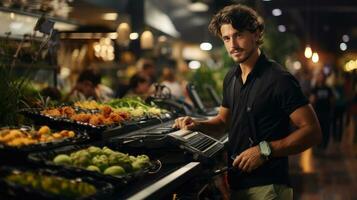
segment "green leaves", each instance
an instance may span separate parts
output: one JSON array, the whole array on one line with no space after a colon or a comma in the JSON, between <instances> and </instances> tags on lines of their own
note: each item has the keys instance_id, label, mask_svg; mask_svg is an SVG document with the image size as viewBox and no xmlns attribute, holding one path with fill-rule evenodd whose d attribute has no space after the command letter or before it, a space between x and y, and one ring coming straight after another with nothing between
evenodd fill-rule
<instances>
[{"instance_id":1,"label":"green leaves","mask_svg":"<svg viewBox=\"0 0 357 200\"><path fill-rule=\"evenodd\" d=\"M10 125L16 123L18 118L17 116L20 105L21 100L23 97L23 90L26 85L29 79L25 76L20 78L16 78L13 74L9 66L5 63L0 63L0 120L0 125Z\"/></svg>"}]
</instances>

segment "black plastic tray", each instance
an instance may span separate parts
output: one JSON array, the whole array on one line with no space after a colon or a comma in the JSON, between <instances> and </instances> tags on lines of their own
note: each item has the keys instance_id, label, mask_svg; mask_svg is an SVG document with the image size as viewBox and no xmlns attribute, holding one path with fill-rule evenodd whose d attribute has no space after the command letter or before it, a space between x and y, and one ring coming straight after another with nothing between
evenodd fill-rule
<instances>
[{"instance_id":1,"label":"black plastic tray","mask_svg":"<svg viewBox=\"0 0 357 200\"><path fill-rule=\"evenodd\" d=\"M41 109L32 108L30 109L25 109L21 111L22 114L31 119L37 124L46 124L53 128L64 128L64 127L69 129L82 131L86 131L92 139L96 140L104 138L116 136L140 129L147 126L161 123L169 120L173 117L171 114L167 113L157 117L148 118L150 117L137 118L133 120L129 121L125 121L121 123L108 126L104 125L95 126L88 123L84 123L75 121L67 118L56 117L52 117L47 115L40 114Z\"/></svg>"},{"instance_id":2,"label":"black plastic tray","mask_svg":"<svg viewBox=\"0 0 357 200\"><path fill-rule=\"evenodd\" d=\"M30 154L28 158L29 158L30 162L33 162L37 164L43 164L47 166L60 166L65 169L81 171L90 174L100 177L105 180L115 185L120 184L125 184L134 180L138 178L144 177L146 175L156 173L161 169L161 164L160 160L155 160L150 156L151 161L149 166L141 170L127 173L123 175L117 176L106 175L101 173L90 171L85 169L72 166L61 165L57 165L54 163L52 161L54 157L60 154L69 154L75 151L81 150L89 147L91 145L78 145L76 146L70 146L64 147L50 151ZM128 153L132 155L138 155L138 153L133 153L125 151L125 152L118 149L113 146L107 146L113 150L120 151L124 153ZM105 145L94 145L98 147L102 147Z\"/></svg>"},{"instance_id":3,"label":"black plastic tray","mask_svg":"<svg viewBox=\"0 0 357 200\"><path fill-rule=\"evenodd\" d=\"M9 146L2 143L0 143L0 155L3 154L7 156L15 154L19 155L23 154L27 155L29 153L44 151L64 146L68 145L81 144L86 142L90 139L88 135L85 131L79 131L75 130L75 136L70 138L66 138L59 140L48 142L44 142L16 147ZM23 126L19 127L1 127L0 130L6 128L26 129L30 129L33 127L27 126ZM58 129L59 130L63 130L63 127L62 129Z\"/></svg>"},{"instance_id":4,"label":"black plastic tray","mask_svg":"<svg viewBox=\"0 0 357 200\"><path fill-rule=\"evenodd\" d=\"M26 167L16 166L6 166L0 167L0 197L7 199L42 199L61 200L65 199L63 196L51 194L44 191L34 189L29 186L23 186L12 183L7 182L4 178L11 173L15 171L19 171L23 172L30 171L38 172L45 175L51 175L58 176L70 179L79 179L83 181L93 185L96 189L96 193L93 195L81 198L76 198L81 200L108 199L113 195L114 189L113 185L107 182L102 180L98 177L94 175L80 171L72 170L68 170L57 166L51 167L40 167L35 165L27 166Z\"/></svg>"},{"instance_id":5,"label":"black plastic tray","mask_svg":"<svg viewBox=\"0 0 357 200\"><path fill-rule=\"evenodd\" d=\"M22 109L20 113L24 115L24 116L33 120L35 124L45 124L53 128L57 129L61 127L62 128L71 129L73 130L86 131L92 139L100 139L101 137L101 133L109 127L107 126L95 126L87 123L77 122L73 120L67 118L61 117L54 117L42 114L41 113L41 109L36 108L33 108L29 109Z\"/></svg>"}]
</instances>

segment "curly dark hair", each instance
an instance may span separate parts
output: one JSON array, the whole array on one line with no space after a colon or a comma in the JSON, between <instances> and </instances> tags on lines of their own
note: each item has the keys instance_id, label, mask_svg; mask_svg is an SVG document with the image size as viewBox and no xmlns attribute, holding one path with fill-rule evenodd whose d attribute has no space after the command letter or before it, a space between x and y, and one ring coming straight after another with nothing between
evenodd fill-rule
<instances>
[{"instance_id":1,"label":"curly dark hair","mask_svg":"<svg viewBox=\"0 0 357 200\"><path fill-rule=\"evenodd\" d=\"M146 83L150 84L150 81L148 77L142 74L138 73L136 74L135 74L130 78L129 83L129 88L134 89L141 83L143 83L148 82Z\"/></svg>"},{"instance_id":2,"label":"curly dark hair","mask_svg":"<svg viewBox=\"0 0 357 200\"><path fill-rule=\"evenodd\" d=\"M209 31L216 35L216 36L221 37L221 31L220 29L223 24L230 24L237 30L242 31L246 30L253 33L253 32L258 31L260 32L260 38L257 44L262 44L263 42L262 40L264 28L264 24L263 19L259 16L257 12L251 8L244 5L238 4L226 6L217 13L213 17L208 27Z\"/></svg>"}]
</instances>

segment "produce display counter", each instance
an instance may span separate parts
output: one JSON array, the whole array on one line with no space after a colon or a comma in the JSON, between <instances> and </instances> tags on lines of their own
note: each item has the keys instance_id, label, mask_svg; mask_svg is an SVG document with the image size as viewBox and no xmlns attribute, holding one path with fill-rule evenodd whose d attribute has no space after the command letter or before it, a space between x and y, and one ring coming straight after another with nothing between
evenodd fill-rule
<instances>
[{"instance_id":1,"label":"produce display counter","mask_svg":"<svg viewBox=\"0 0 357 200\"><path fill-rule=\"evenodd\" d=\"M189 162L189 163L173 166L166 166L161 169L161 172L154 175L149 176L144 180L136 180L135 183L127 185L128 189L123 193L118 195L118 199L129 199L133 200L144 199L159 199L172 193L174 189L180 186L187 181L196 175L200 174L200 168L201 166L199 162Z\"/></svg>"},{"instance_id":2,"label":"produce display counter","mask_svg":"<svg viewBox=\"0 0 357 200\"><path fill-rule=\"evenodd\" d=\"M95 104L90 101L79 105L86 106L98 106L93 109L74 107L60 107L42 111L24 112L38 124L44 124L37 129L29 128L9 128L1 129L2 141L10 141L10 136L13 141L1 144L2 166L10 166L7 173L17 175L16 166L12 169L13 161L22 161L16 164L26 173L27 167L32 169L30 176L37 173L37 165L45 171L57 172L54 176L66 176L70 179L85 179L87 176L98 182L102 181L112 185L105 190L106 195L105 199L165 199L194 178L202 176L213 168L227 141L226 135L216 137L215 139L198 132L187 132L171 128L175 117L169 113L160 114L155 118L142 117L136 121L129 121L115 128L117 122L107 120L125 120L127 116L122 113L136 114L137 110L129 111L119 111L111 107ZM9 194L12 199L20 199L24 196L17 196L15 191L22 191L23 195L30 195L35 193L41 198L50 199L46 191L36 192L31 189L20 190L17 186L9 190L12 186L2 179L0 181L2 194ZM55 195L63 195L63 191L51 190L57 192ZM46 179L45 175L40 172L39 177ZM151 108L151 112L158 112L155 108ZM114 123L110 127L104 123ZM140 101L135 105L143 105ZM154 165L146 165L149 163L157 163ZM27 147L25 142L31 144ZM125 174L120 174L121 169ZM121 106L120 102L114 102ZM55 128L51 129L45 125ZM57 187L51 185L52 189ZM28 184L35 184L35 181ZM35 187L42 187L40 184ZM62 130L67 129L71 131Z\"/></svg>"}]
</instances>

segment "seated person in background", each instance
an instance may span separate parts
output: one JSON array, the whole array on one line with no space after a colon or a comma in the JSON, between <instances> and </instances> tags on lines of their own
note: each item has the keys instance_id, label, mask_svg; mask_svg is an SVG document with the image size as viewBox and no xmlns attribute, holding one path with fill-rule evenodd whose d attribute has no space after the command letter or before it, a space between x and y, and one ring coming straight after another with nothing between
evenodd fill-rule
<instances>
[{"instance_id":1,"label":"seated person in background","mask_svg":"<svg viewBox=\"0 0 357 200\"><path fill-rule=\"evenodd\" d=\"M138 62L139 64L140 73L141 73L149 78L150 84L157 82L156 71L156 69L153 61L149 59L143 59Z\"/></svg>"},{"instance_id":2,"label":"seated person in background","mask_svg":"<svg viewBox=\"0 0 357 200\"><path fill-rule=\"evenodd\" d=\"M101 75L97 72L92 69L86 69L80 74L76 84L66 98L66 100L71 100L75 101L78 100L91 99L104 101L110 99L113 94L113 91L108 87L101 84L100 85L101 79Z\"/></svg>"},{"instance_id":3,"label":"seated person in background","mask_svg":"<svg viewBox=\"0 0 357 200\"><path fill-rule=\"evenodd\" d=\"M71 90L69 94L67 95L66 100L76 101L77 100L92 99L97 100L98 98L95 91L95 88L98 83L98 80L100 80L94 72L93 70L83 70L79 76L75 85Z\"/></svg>"},{"instance_id":4,"label":"seated person in background","mask_svg":"<svg viewBox=\"0 0 357 200\"><path fill-rule=\"evenodd\" d=\"M103 102L104 101L108 101L114 97L114 91L109 87L103 84L99 83L96 87L95 89L96 95L97 95L99 100Z\"/></svg>"},{"instance_id":5,"label":"seated person in background","mask_svg":"<svg viewBox=\"0 0 357 200\"><path fill-rule=\"evenodd\" d=\"M162 80L163 80L161 84L166 86L166 87L170 89L171 94L173 98L177 99L184 100L185 97L184 96L183 89L182 89L180 84L179 83L176 79L173 69L167 67L163 69L162 76Z\"/></svg>"},{"instance_id":6,"label":"seated person in background","mask_svg":"<svg viewBox=\"0 0 357 200\"><path fill-rule=\"evenodd\" d=\"M124 97L137 97L137 96L143 99L146 99L150 94L150 87L151 85L150 80L147 76L143 75L145 74L137 73L130 78L129 85L129 89L127 93L126 93Z\"/></svg>"}]
</instances>

